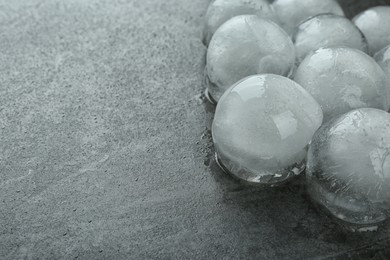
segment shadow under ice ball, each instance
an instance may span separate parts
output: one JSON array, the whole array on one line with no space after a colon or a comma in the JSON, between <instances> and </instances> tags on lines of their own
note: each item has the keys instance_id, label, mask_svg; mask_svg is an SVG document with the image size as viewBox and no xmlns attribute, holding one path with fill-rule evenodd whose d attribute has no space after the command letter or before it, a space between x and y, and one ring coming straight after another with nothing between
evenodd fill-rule
<instances>
[{"instance_id":1,"label":"shadow under ice ball","mask_svg":"<svg viewBox=\"0 0 390 260\"><path fill-rule=\"evenodd\" d=\"M390 114L384 111L370 108L362 108L350 112L330 121L319 129L314 136L309 149L307 161L307 180L309 193L314 200L330 212L335 217L347 223L355 225L371 226L386 219L390 212Z\"/></svg>"},{"instance_id":2,"label":"shadow under ice ball","mask_svg":"<svg viewBox=\"0 0 390 260\"><path fill-rule=\"evenodd\" d=\"M234 17L222 25L215 33L210 43L207 53L206 78L209 94L217 102L224 92L235 83L247 76L264 73L269 73L287 76L291 75L295 60L295 51L293 43L286 33L277 25L269 20L263 19L253 15L244 15Z\"/></svg>"},{"instance_id":3,"label":"shadow under ice ball","mask_svg":"<svg viewBox=\"0 0 390 260\"><path fill-rule=\"evenodd\" d=\"M239 178L251 183L255 183L273 185L284 182L302 171L304 167L308 144L316 130L321 126L323 115L319 105L303 88L291 80L282 76L270 74L262 74L249 77L239 82L225 92L217 106L212 128L213 141L219 162L229 172Z\"/></svg>"}]
</instances>

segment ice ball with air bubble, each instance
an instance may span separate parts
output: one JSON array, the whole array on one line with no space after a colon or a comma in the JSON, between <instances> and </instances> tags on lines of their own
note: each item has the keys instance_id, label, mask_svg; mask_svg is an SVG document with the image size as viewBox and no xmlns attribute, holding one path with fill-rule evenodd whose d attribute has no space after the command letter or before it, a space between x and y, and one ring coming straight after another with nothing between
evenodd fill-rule
<instances>
[{"instance_id":1,"label":"ice ball with air bubble","mask_svg":"<svg viewBox=\"0 0 390 260\"><path fill-rule=\"evenodd\" d=\"M341 47L334 47L332 48L322 48L306 56L299 66L295 73L294 80L308 91L318 102L321 106L324 113L324 121L328 121L333 117L340 115L354 109L366 107L376 108L388 111L390 104L390 87L389 80L384 72L372 57L356 49Z\"/></svg>"},{"instance_id":2,"label":"ice ball with air bubble","mask_svg":"<svg viewBox=\"0 0 390 260\"><path fill-rule=\"evenodd\" d=\"M344 16L344 13L337 1L333 0L276 0L272 5L278 17L279 22L281 26L288 34L292 35L297 25L301 22L312 16L324 13L330 13L338 15Z\"/></svg>"},{"instance_id":3,"label":"ice ball with air bubble","mask_svg":"<svg viewBox=\"0 0 390 260\"><path fill-rule=\"evenodd\" d=\"M354 228L365 227L376 229L376 225L389 217L390 209L390 114L381 110L369 108L361 108L347 113L330 121L321 127L314 136L309 148L306 171L308 191L313 200L338 219Z\"/></svg>"},{"instance_id":4,"label":"ice ball with air bubble","mask_svg":"<svg viewBox=\"0 0 390 260\"><path fill-rule=\"evenodd\" d=\"M356 25L363 33L367 39L369 50L369 54L373 55L385 47L390 44L390 6L377 6L372 8L371 8L364 11L353 18L353 21Z\"/></svg>"},{"instance_id":5,"label":"ice ball with air bubble","mask_svg":"<svg viewBox=\"0 0 390 260\"><path fill-rule=\"evenodd\" d=\"M342 16L331 14L321 14L310 18L300 23L293 37L293 41L296 49L297 61L299 63L304 59L306 55L320 48L343 46L358 49L364 52L368 52L367 42L361 31L348 19Z\"/></svg>"},{"instance_id":6,"label":"ice ball with air bubble","mask_svg":"<svg viewBox=\"0 0 390 260\"><path fill-rule=\"evenodd\" d=\"M275 21L276 20L276 16L273 10L267 0L216 0L209 4L205 19L205 24L203 32L203 42L207 47L211 39L216 30L225 22L234 17L240 15L252 14L257 16Z\"/></svg>"},{"instance_id":7,"label":"ice ball with air bubble","mask_svg":"<svg viewBox=\"0 0 390 260\"><path fill-rule=\"evenodd\" d=\"M253 15L243 15L234 17L225 23L217 30L212 39L207 51L206 80L208 87L208 92L215 101L218 101L224 92L235 83L247 76L264 73L269 73L287 76L291 75L295 61L295 51L293 43L286 33L277 25L269 20L263 19Z\"/></svg>"},{"instance_id":8,"label":"ice ball with air bubble","mask_svg":"<svg viewBox=\"0 0 390 260\"><path fill-rule=\"evenodd\" d=\"M308 144L316 130L320 127L323 117L320 106L301 86L289 79L278 75L270 74L249 76L239 82L225 92L217 106L212 128L212 135L217 157L221 165L226 171L247 182L268 185L276 185L284 182L301 172L304 168Z\"/></svg>"}]
</instances>

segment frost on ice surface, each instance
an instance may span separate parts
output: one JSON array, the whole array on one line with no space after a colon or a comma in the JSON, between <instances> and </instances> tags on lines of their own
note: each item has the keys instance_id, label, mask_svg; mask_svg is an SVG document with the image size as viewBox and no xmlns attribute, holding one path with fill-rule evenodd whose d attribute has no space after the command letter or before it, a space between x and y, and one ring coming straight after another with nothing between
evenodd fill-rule
<instances>
[{"instance_id":1,"label":"frost on ice surface","mask_svg":"<svg viewBox=\"0 0 390 260\"><path fill-rule=\"evenodd\" d=\"M342 221L350 224L376 227L376 223L383 221L390 216L390 114L384 111L370 108L361 108L350 112L332 120L321 127L314 136L309 148L306 172L309 193L314 200L326 209L334 216Z\"/></svg>"},{"instance_id":2,"label":"frost on ice surface","mask_svg":"<svg viewBox=\"0 0 390 260\"><path fill-rule=\"evenodd\" d=\"M348 19L342 16L331 14L320 14L306 20L299 25L293 37L293 41L296 49L297 62L300 63L305 57L309 53L323 47L332 47L343 46L358 49L367 53L367 43L365 38L359 29Z\"/></svg>"},{"instance_id":3,"label":"frost on ice surface","mask_svg":"<svg viewBox=\"0 0 390 260\"><path fill-rule=\"evenodd\" d=\"M205 19L205 24L203 32L203 42L207 47L211 39L216 30L224 23L230 19L236 16L241 15L256 15L260 17L269 19L275 21L276 17L273 10L267 0L216 0L209 4Z\"/></svg>"},{"instance_id":4,"label":"frost on ice surface","mask_svg":"<svg viewBox=\"0 0 390 260\"><path fill-rule=\"evenodd\" d=\"M327 121L333 117L337 116L357 108L368 107L382 109L388 111L390 104L390 88L389 81L384 72L376 62L368 55L358 50L349 48L339 47L333 48L324 48L307 55L298 68L293 79L303 87L318 101L322 108L324 115L324 121Z\"/></svg>"},{"instance_id":5,"label":"frost on ice surface","mask_svg":"<svg viewBox=\"0 0 390 260\"><path fill-rule=\"evenodd\" d=\"M270 74L262 74L248 77L227 90L218 103L212 129L213 140L219 161L229 172L238 177L249 182L273 185L287 180L298 174L303 170L308 144L312 136L322 123L322 112L320 106L304 89L290 79L281 76Z\"/></svg>"},{"instance_id":6,"label":"frost on ice surface","mask_svg":"<svg viewBox=\"0 0 390 260\"><path fill-rule=\"evenodd\" d=\"M312 16L325 13L330 13L338 15L344 16L344 12L338 3L334 0L276 0L272 5L278 17L279 22L281 26L287 33L291 35L294 31L297 25L301 22Z\"/></svg>"},{"instance_id":7,"label":"frost on ice surface","mask_svg":"<svg viewBox=\"0 0 390 260\"><path fill-rule=\"evenodd\" d=\"M369 50L369 54L372 55L384 48L386 46L390 44L390 6L377 6L364 11L353 18L353 21L356 25L363 33L367 39Z\"/></svg>"},{"instance_id":8,"label":"frost on ice surface","mask_svg":"<svg viewBox=\"0 0 390 260\"><path fill-rule=\"evenodd\" d=\"M244 15L234 17L220 27L213 36L207 51L206 80L208 84L208 90L213 99L218 101L222 94L231 86L238 81L248 76L263 73L269 73L287 76L291 74L295 60L295 52L293 44L291 40L285 32L277 25L269 20L263 19L253 15Z\"/></svg>"},{"instance_id":9,"label":"frost on ice surface","mask_svg":"<svg viewBox=\"0 0 390 260\"><path fill-rule=\"evenodd\" d=\"M388 45L380 51L375 54L374 58L376 61L381 67L389 78L390 78L390 45Z\"/></svg>"}]
</instances>

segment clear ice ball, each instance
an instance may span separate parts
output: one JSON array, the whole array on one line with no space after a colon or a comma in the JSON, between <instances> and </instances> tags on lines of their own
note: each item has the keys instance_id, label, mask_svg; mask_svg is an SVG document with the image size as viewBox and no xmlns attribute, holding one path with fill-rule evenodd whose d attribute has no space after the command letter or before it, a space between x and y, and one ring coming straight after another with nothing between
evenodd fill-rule
<instances>
[{"instance_id":1,"label":"clear ice ball","mask_svg":"<svg viewBox=\"0 0 390 260\"><path fill-rule=\"evenodd\" d=\"M205 19L205 24L203 32L203 41L204 45L208 46L211 39L216 30L224 23L235 16L242 15L250 14L276 21L276 16L273 10L267 0L216 0L209 4Z\"/></svg>"},{"instance_id":2,"label":"clear ice ball","mask_svg":"<svg viewBox=\"0 0 390 260\"><path fill-rule=\"evenodd\" d=\"M322 48L306 56L297 69L294 78L294 80L309 92L318 102L321 106L324 114L324 123L333 117L346 113L352 109L367 107L382 109L387 111L390 106L390 85L388 79L383 71L373 58L362 52L356 49L341 47L335 47L333 48Z\"/></svg>"},{"instance_id":3,"label":"clear ice ball","mask_svg":"<svg viewBox=\"0 0 390 260\"><path fill-rule=\"evenodd\" d=\"M367 39L369 50L369 54L372 55L384 48L386 46L390 44L390 6L378 6L366 10L354 17L353 21L356 25L363 33Z\"/></svg>"},{"instance_id":4,"label":"clear ice ball","mask_svg":"<svg viewBox=\"0 0 390 260\"><path fill-rule=\"evenodd\" d=\"M276 0L272 5L278 18L280 24L283 29L290 35L292 35L297 25L301 22L312 16L324 13L330 13L338 15L344 16L344 13L337 1L333 0Z\"/></svg>"},{"instance_id":5,"label":"clear ice ball","mask_svg":"<svg viewBox=\"0 0 390 260\"><path fill-rule=\"evenodd\" d=\"M306 174L308 191L312 199L338 219L353 226L371 226L383 221L390 215L390 114L381 110L369 108L361 108L347 113L324 124L314 136L308 151Z\"/></svg>"},{"instance_id":6,"label":"clear ice ball","mask_svg":"<svg viewBox=\"0 0 390 260\"><path fill-rule=\"evenodd\" d=\"M291 75L295 61L295 52L293 43L286 33L277 25L269 20L263 19L253 15L244 15L234 17L225 23L217 30L212 39L207 52L206 79L209 93L213 99L217 102L224 92L235 83L247 76L264 73L269 73L287 76Z\"/></svg>"},{"instance_id":7,"label":"clear ice ball","mask_svg":"<svg viewBox=\"0 0 390 260\"><path fill-rule=\"evenodd\" d=\"M390 45L388 45L380 51L375 54L374 58L376 61L381 67L389 78L390 78Z\"/></svg>"},{"instance_id":8,"label":"clear ice ball","mask_svg":"<svg viewBox=\"0 0 390 260\"><path fill-rule=\"evenodd\" d=\"M282 76L271 74L249 76L227 90L218 103L212 127L213 140L218 160L224 169L235 176L250 183L265 184L270 186L282 183L300 173L304 168L307 146L315 131L321 126L323 115L319 105L301 86L289 79Z\"/></svg>"},{"instance_id":9,"label":"clear ice ball","mask_svg":"<svg viewBox=\"0 0 390 260\"><path fill-rule=\"evenodd\" d=\"M390 6L377 6L372 8L371 8L364 11L353 18L353 21L356 25L363 33L366 36L368 44L369 54L373 55L385 47L390 44Z\"/></svg>"},{"instance_id":10,"label":"clear ice ball","mask_svg":"<svg viewBox=\"0 0 390 260\"><path fill-rule=\"evenodd\" d=\"M366 52L368 51L367 42L361 31L348 19L342 16L331 14L321 14L310 18L300 23L293 37L293 41L296 49L297 60L298 64L304 59L307 54L322 47L331 47L342 46L359 49L360 50Z\"/></svg>"}]
</instances>

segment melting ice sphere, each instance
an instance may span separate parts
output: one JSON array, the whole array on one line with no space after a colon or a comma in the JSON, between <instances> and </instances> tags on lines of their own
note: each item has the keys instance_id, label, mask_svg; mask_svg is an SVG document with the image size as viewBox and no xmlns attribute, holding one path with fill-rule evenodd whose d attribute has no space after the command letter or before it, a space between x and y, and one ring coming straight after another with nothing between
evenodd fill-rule
<instances>
[{"instance_id":1,"label":"melting ice sphere","mask_svg":"<svg viewBox=\"0 0 390 260\"><path fill-rule=\"evenodd\" d=\"M309 193L314 200L330 212L333 216L349 224L366 226L375 225L390 216L390 114L384 111L370 108L361 108L350 112L332 120L321 127L314 136L309 148L306 173Z\"/></svg>"},{"instance_id":2,"label":"melting ice sphere","mask_svg":"<svg viewBox=\"0 0 390 260\"><path fill-rule=\"evenodd\" d=\"M308 91L318 102L321 106L324 114L324 121L327 121L333 117L337 116L357 108L368 107L382 109L388 111L390 104L390 87L388 79L383 71L373 58L358 50L349 48L339 47L327 48L320 49L306 56L295 73L294 80Z\"/></svg>"},{"instance_id":3,"label":"melting ice sphere","mask_svg":"<svg viewBox=\"0 0 390 260\"><path fill-rule=\"evenodd\" d=\"M323 13L330 13L344 16L344 12L338 3L334 0L276 0L272 5L278 17L281 26L287 33L291 35L294 31L295 27L302 21L312 16L317 15Z\"/></svg>"},{"instance_id":4,"label":"melting ice sphere","mask_svg":"<svg viewBox=\"0 0 390 260\"><path fill-rule=\"evenodd\" d=\"M240 179L253 183L273 185L286 181L303 170L307 151L307 146L316 130L321 126L323 115L319 105L303 88L291 80L282 76L269 74L251 76L239 82L225 92L217 106L212 129L213 139L218 159L223 168Z\"/></svg>"},{"instance_id":5,"label":"melting ice sphere","mask_svg":"<svg viewBox=\"0 0 390 260\"><path fill-rule=\"evenodd\" d=\"M353 18L353 21L356 25L363 33L367 39L369 50L369 54L372 55L384 48L386 46L390 44L390 6L377 6L364 11Z\"/></svg>"},{"instance_id":6,"label":"melting ice sphere","mask_svg":"<svg viewBox=\"0 0 390 260\"><path fill-rule=\"evenodd\" d=\"M299 63L304 59L307 54L322 47L333 47L342 46L359 49L360 50L366 52L368 51L367 42L361 31L348 19L342 16L331 14L320 14L306 20L299 25L293 37L293 41L296 49L297 61Z\"/></svg>"},{"instance_id":7,"label":"melting ice sphere","mask_svg":"<svg viewBox=\"0 0 390 260\"><path fill-rule=\"evenodd\" d=\"M247 76L264 73L269 73L287 76L291 74L295 61L295 52L293 43L286 33L277 25L269 20L263 19L253 15L244 15L234 17L222 25L215 33L210 43L207 53L206 78L209 93L215 101L218 101L224 92L235 83Z\"/></svg>"},{"instance_id":8,"label":"melting ice sphere","mask_svg":"<svg viewBox=\"0 0 390 260\"><path fill-rule=\"evenodd\" d=\"M273 10L267 0L214 0L209 6L206 14L205 21L205 26L203 32L203 42L207 47L211 39L216 30L225 22L234 17L240 15L250 14L276 21L276 16Z\"/></svg>"}]
</instances>

